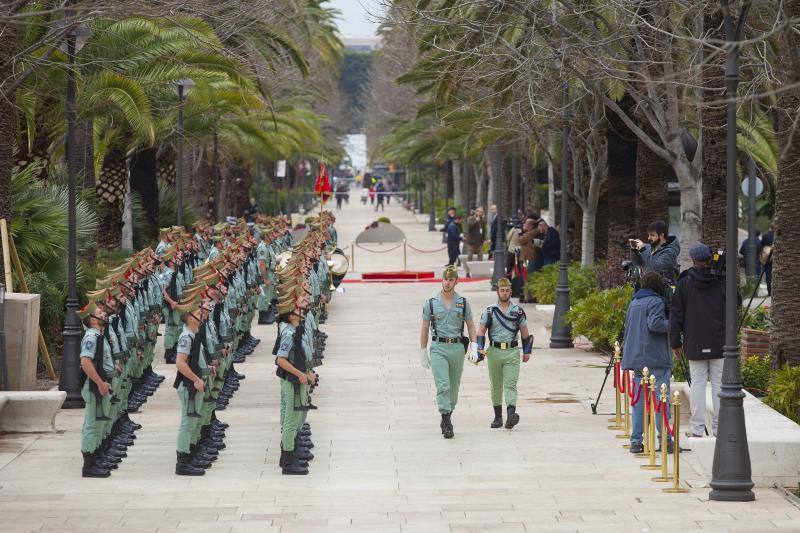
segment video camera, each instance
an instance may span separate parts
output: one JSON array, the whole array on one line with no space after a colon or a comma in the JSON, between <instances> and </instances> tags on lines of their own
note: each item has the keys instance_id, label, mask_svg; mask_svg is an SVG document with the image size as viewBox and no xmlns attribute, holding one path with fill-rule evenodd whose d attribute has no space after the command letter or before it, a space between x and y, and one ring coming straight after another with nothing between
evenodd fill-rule
<instances>
[{"instance_id":1,"label":"video camera","mask_svg":"<svg viewBox=\"0 0 800 533\"><path fill-rule=\"evenodd\" d=\"M506 230L509 230L513 228L520 229L521 229L523 225L523 221L520 220L516 218L512 218L512 219L505 221L504 225Z\"/></svg>"},{"instance_id":2,"label":"video camera","mask_svg":"<svg viewBox=\"0 0 800 533\"><path fill-rule=\"evenodd\" d=\"M712 275L719 278L725 278L726 272L726 253L724 249L720 249L716 251L713 251L709 267L709 270Z\"/></svg>"}]
</instances>

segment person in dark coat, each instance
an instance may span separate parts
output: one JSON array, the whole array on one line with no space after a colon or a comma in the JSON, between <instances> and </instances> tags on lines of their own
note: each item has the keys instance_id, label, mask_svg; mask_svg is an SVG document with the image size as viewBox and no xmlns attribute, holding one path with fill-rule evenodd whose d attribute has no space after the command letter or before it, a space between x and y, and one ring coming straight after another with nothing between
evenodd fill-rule
<instances>
[{"instance_id":1,"label":"person in dark coat","mask_svg":"<svg viewBox=\"0 0 800 533\"><path fill-rule=\"evenodd\" d=\"M701 437L705 434L706 384L710 379L714 406L713 430L716 434L723 365L723 347L725 340L725 281L723 277L712 275L709 268L712 255L710 247L698 242L689 249L694 266L680 274L672 300L670 314L670 343L676 357L684 356L688 359L691 379L691 431L686 434L691 437Z\"/></svg>"},{"instance_id":2,"label":"person in dark coat","mask_svg":"<svg viewBox=\"0 0 800 533\"><path fill-rule=\"evenodd\" d=\"M448 262L447 266L456 265L460 252L460 247L462 239L461 218L459 215L455 215L453 219L449 219L445 227L445 235L448 252Z\"/></svg>"},{"instance_id":3,"label":"person in dark coat","mask_svg":"<svg viewBox=\"0 0 800 533\"><path fill-rule=\"evenodd\" d=\"M559 232L554 228L548 225L546 221L542 219L538 222L539 237L541 241L540 245L543 265L548 265L558 262L560 258L560 249L561 245Z\"/></svg>"},{"instance_id":4,"label":"person in dark coat","mask_svg":"<svg viewBox=\"0 0 800 533\"><path fill-rule=\"evenodd\" d=\"M756 243L755 272L756 277L761 275L762 266L759 260L761 252L763 248L760 231L756 230L755 239ZM748 250L750 241L749 237L744 239L739 249L739 257L740 255L739 263L740 267L747 269L747 256L750 250Z\"/></svg>"},{"instance_id":5,"label":"person in dark coat","mask_svg":"<svg viewBox=\"0 0 800 533\"><path fill-rule=\"evenodd\" d=\"M768 257L765 256L764 249L769 246L768 251L772 251L774 244L774 232L771 227L762 237L760 244L760 261L763 267L765 280L766 281L768 294L771 295L772 283L772 273L773 267L771 258L767 261Z\"/></svg>"},{"instance_id":6,"label":"person in dark coat","mask_svg":"<svg viewBox=\"0 0 800 533\"><path fill-rule=\"evenodd\" d=\"M663 220L656 220L647 227L649 245L638 239L632 240L631 260L634 264L643 266L645 272L658 272L668 281L675 281L678 271L678 258L680 251L679 240L674 236L668 236L669 227Z\"/></svg>"},{"instance_id":7,"label":"person in dark coat","mask_svg":"<svg viewBox=\"0 0 800 533\"><path fill-rule=\"evenodd\" d=\"M638 391L645 366L656 379L656 396L659 397L662 384L666 384L669 396L672 361L667 334L669 324L666 314L665 304L661 295L664 289L664 283L659 273L651 272L642 276L641 289L637 291L627 309L624 333L622 369L634 371L635 391ZM639 453L643 451L642 439L643 435L644 404L643 395L633 409L630 453ZM661 416L656 420L659 437L661 432ZM672 446L672 438L668 435L668 449Z\"/></svg>"}]
</instances>

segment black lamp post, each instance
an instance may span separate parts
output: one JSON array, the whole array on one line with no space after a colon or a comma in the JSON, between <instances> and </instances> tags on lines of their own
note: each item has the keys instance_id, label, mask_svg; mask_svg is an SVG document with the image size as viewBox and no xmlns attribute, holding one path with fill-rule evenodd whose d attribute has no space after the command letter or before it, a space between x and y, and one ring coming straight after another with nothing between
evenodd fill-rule
<instances>
[{"instance_id":1,"label":"black lamp post","mask_svg":"<svg viewBox=\"0 0 800 533\"><path fill-rule=\"evenodd\" d=\"M722 0L727 51L725 72L726 82L727 116L726 135L727 139L726 211L726 335L723 350L724 359L718 418L718 428L712 470L710 499L721 501L754 501L752 476L743 404L742 380L737 333L738 320L737 297L738 185L736 164L737 158L736 147L737 125L736 100L739 77L739 43L749 4L745 3L735 28L729 0Z\"/></svg>"},{"instance_id":2,"label":"black lamp post","mask_svg":"<svg viewBox=\"0 0 800 533\"><path fill-rule=\"evenodd\" d=\"M177 226L183 226L183 152L184 130L184 110L185 98L188 93L195 84L193 80L189 79L183 79L175 82L175 90L179 99L177 127L177 151L176 174L176 183L177 207Z\"/></svg>"},{"instance_id":3,"label":"black lamp post","mask_svg":"<svg viewBox=\"0 0 800 533\"><path fill-rule=\"evenodd\" d=\"M569 85L565 82L563 88L563 107L562 142L561 150L562 154L560 212L560 260L554 313L550 343L550 348L573 348L571 324L564 321L564 316L570 309L568 270L569 262L567 254L568 198L567 186L570 117L569 108Z\"/></svg>"},{"instance_id":4,"label":"black lamp post","mask_svg":"<svg viewBox=\"0 0 800 533\"><path fill-rule=\"evenodd\" d=\"M67 279L68 285L59 385L59 390L67 392L63 408L82 408L84 404L80 389L79 357L82 332L80 319L77 314L78 306L76 273L77 269L76 202L75 126L76 120L76 93L74 71L75 56L86 42L91 34L91 30L82 24L74 28L66 38L65 49L68 61L66 107L67 134L65 141L65 153L67 161L68 187L68 266Z\"/></svg>"}]
</instances>

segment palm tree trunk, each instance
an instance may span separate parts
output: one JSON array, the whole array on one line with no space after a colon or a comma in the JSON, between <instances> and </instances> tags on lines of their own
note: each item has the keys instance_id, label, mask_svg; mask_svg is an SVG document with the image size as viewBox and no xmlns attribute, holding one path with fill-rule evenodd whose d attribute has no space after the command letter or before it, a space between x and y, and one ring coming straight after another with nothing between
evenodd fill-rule
<instances>
[{"instance_id":1,"label":"palm tree trunk","mask_svg":"<svg viewBox=\"0 0 800 533\"><path fill-rule=\"evenodd\" d=\"M726 157L726 132L725 127L727 123L726 108L724 104L709 105L715 101L720 101L725 95L725 54L718 53L714 56L708 57L702 75L703 85L702 98L707 107L703 108L701 117L702 131L702 228L703 242L715 249L724 248L726 231L726 174L727 170ZM720 41L724 40L723 21L722 12L717 1L709 4L710 11L705 13L703 21L705 33Z\"/></svg>"},{"instance_id":2,"label":"palm tree trunk","mask_svg":"<svg viewBox=\"0 0 800 533\"><path fill-rule=\"evenodd\" d=\"M633 132L613 113L609 112L608 150L609 160L609 175L607 201L607 207L609 214L607 260L612 268L619 267L623 261L629 259L628 239L633 237L635 231L634 216L619 216L614 214L635 214L637 146L638 142ZM626 113L632 111L633 99L627 96L619 103Z\"/></svg>"},{"instance_id":3,"label":"palm tree trunk","mask_svg":"<svg viewBox=\"0 0 800 533\"><path fill-rule=\"evenodd\" d=\"M129 175L128 163L124 152L119 149L113 149L106 154L101 172L96 188L98 199L100 224L98 229L96 241L99 248L109 250L119 249L121 245L123 221L122 216Z\"/></svg>"},{"instance_id":4,"label":"palm tree trunk","mask_svg":"<svg viewBox=\"0 0 800 533\"><path fill-rule=\"evenodd\" d=\"M159 228L159 194L157 178L157 151L154 147L137 152L131 159L131 176L130 180L131 192L139 196L146 220L146 240L152 241L158 238Z\"/></svg>"},{"instance_id":5,"label":"palm tree trunk","mask_svg":"<svg viewBox=\"0 0 800 533\"><path fill-rule=\"evenodd\" d=\"M0 139L4 139L0 144L0 218L5 218L10 224L11 218L11 183L13 167L13 140L17 138L16 124L16 109L13 94L5 94L1 89L14 81L14 58L18 51L18 28L14 25L3 23L0 27L0 34L4 36L0 40Z\"/></svg>"},{"instance_id":6,"label":"palm tree trunk","mask_svg":"<svg viewBox=\"0 0 800 533\"><path fill-rule=\"evenodd\" d=\"M800 138L793 122L797 110L800 106L800 91L796 87L785 92L778 102L778 136L781 152L777 185L774 228L775 232L773 263L772 315L773 327L770 337L770 348L773 367L777 368L785 363L794 366L800 365L800 330L797 326L800 322L800 267L800 248L797 244L800 240L800 213L797 208L800 203L800 171L797 166L800 156ZM784 85L795 84L800 80L800 64L799 43L791 26L784 32L784 44L779 68L783 71ZM797 20L800 15L800 0L788 0L784 5L785 15L792 20Z\"/></svg>"}]
</instances>

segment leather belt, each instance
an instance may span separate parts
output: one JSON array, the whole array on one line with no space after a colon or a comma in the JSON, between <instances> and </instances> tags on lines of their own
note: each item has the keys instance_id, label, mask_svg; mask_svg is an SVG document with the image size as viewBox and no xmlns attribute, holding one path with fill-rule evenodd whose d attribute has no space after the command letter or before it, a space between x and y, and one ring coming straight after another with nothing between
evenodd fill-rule
<instances>
[{"instance_id":1,"label":"leather belt","mask_svg":"<svg viewBox=\"0 0 800 533\"><path fill-rule=\"evenodd\" d=\"M514 348L518 347L518 343L517 341L507 342L495 342L493 341L490 343L492 347L500 349L505 349Z\"/></svg>"},{"instance_id":2,"label":"leather belt","mask_svg":"<svg viewBox=\"0 0 800 533\"><path fill-rule=\"evenodd\" d=\"M461 343L461 339L459 338L434 337L431 339L435 342L438 342L448 344L454 344Z\"/></svg>"}]
</instances>

